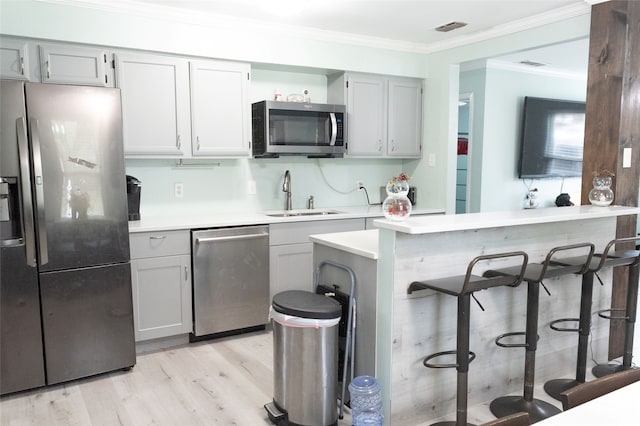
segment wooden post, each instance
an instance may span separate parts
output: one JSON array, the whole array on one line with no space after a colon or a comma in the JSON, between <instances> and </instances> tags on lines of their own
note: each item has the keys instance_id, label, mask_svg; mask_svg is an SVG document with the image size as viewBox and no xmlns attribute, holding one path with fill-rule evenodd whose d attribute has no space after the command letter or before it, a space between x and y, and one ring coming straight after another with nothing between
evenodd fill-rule
<instances>
[{"instance_id":1,"label":"wooden post","mask_svg":"<svg viewBox=\"0 0 640 426\"><path fill-rule=\"evenodd\" d=\"M638 206L638 186L640 179L640 2L633 0L613 0L592 6L591 20L585 127L584 153L581 204L589 205L588 195L592 187L593 171L606 169L615 173L612 189L615 195L614 205ZM627 272L626 268L616 268L613 275L612 308L624 308L626 304ZM609 360L622 356L624 339L624 321L612 320L610 325ZM617 223L617 238L636 235L637 216L621 216ZM623 167L624 148L631 148L631 161L629 167Z\"/></svg>"}]
</instances>

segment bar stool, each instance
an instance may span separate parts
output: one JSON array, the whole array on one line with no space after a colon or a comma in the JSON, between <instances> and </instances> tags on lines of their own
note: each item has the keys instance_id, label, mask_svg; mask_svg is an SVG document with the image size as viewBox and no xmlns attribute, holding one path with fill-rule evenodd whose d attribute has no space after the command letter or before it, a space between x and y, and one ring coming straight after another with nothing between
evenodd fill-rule
<instances>
[{"instance_id":1,"label":"bar stool","mask_svg":"<svg viewBox=\"0 0 640 426\"><path fill-rule=\"evenodd\" d=\"M584 273L589 265L595 249L594 245L590 243L581 243L556 247L550 250L543 263L528 264L523 279L527 284L527 297L526 332L507 333L497 337L495 341L498 346L510 348L515 347L525 347L524 386L523 396L508 396L500 397L492 401L490 405L491 412L497 417L502 417L519 412L527 412L532 423L559 413L559 409L550 403L534 398L535 358L538 336L537 332L538 324L539 296L539 288L543 279L556 277L568 274ZM587 254L583 265L557 265L552 261L558 253L576 249L584 250ZM509 344L501 342L502 338L525 334L525 344ZM484 276L496 276L513 274L513 267L486 271Z\"/></svg>"},{"instance_id":2,"label":"bar stool","mask_svg":"<svg viewBox=\"0 0 640 426\"><path fill-rule=\"evenodd\" d=\"M611 249L617 244L633 242L640 239L633 237L612 240L606 246L604 251L593 255L587 272L582 275L581 301L579 318L563 318L551 322L550 327L554 330L564 332L578 332L579 336L578 341L576 369L576 379L554 379L545 383L544 388L548 395L561 401L561 393L584 382L586 378L586 367L588 355L588 342L591 325L591 314L593 287L593 279L600 270L609 267L628 265L638 262L639 250L617 250L610 253ZM586 260L583 256L554 259L554 263L566 265L583 265ZM578 328L559 327L558 324L578 321ZM610 312L610 309L597 313L604 318L614 318L611 316L606 316L604 312ZM637 277L636 279L636 292L637 290ZM632 281L630 276L630 287Z\"/></svg>"},{"instance_id":3,"label":"bar stool","mask_svg":"<svg viewBox=\"0 0 640 426\"><path fill-rule=\"evenodd\" d=\"M435 353L426 357L422 363L427 367L432 368L457 368L456 408L456 421L439 422L433 425L443 426L447 425L464 426L468 425L467 420L468 366L470 362L475 358L475 354L469 350L470 310L470 297L477 291L499 286L517 286L521 283L528 259L527 253L519 251L478 256L469 263L465 275L438 279L411 282L406 293L411 294L417 290L431 289L446 294L457 297L457 337L456 350ZM504 275L493 277L484 277L473 274L474 267L487 261L498 259L518 258L522 258L521 263L514 267L515 272L511 275ZM431 360L442 355L456 355L456 364L438 364L430 363Z\"/></svg>"}]
</instances>

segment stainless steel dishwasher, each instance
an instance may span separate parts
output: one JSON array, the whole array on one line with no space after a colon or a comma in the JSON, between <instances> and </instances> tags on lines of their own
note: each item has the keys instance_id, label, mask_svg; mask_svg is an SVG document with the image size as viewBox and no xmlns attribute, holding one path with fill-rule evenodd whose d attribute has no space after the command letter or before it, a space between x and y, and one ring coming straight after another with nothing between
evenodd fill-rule
<instances>
[{"instance_id":1,"label":"stainless steel dishwasher","mask_svg":"<svg viewBox=\"0 0 640 426\"><path fill-rule=\"evenodd\" d=\"M192 231L193 291L194 332L192 338L197 338L212 334L262 326L268 323L269 299L269 265L268 226L239 227Z\"/></svg>"}]
</instances>

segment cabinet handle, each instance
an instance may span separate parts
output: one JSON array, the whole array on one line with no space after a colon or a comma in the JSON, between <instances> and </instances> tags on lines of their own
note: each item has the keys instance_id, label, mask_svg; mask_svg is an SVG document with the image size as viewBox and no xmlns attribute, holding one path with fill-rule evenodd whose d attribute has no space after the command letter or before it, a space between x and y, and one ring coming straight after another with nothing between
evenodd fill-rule
<instances>
[{"instance_id":1,"label":"cabinet handle","mask_svg":"<svg viewBox=\"0 0 640 426\"><path fill-rule=\"evenodd\" d=\"M20 61L21 75L25 76L25 68L24 61L24 57L20 57Z\"/></svg>"},{"instance_id":2,"label":"cabinet handle","mask_svg":"<svg viewBox=\"0 0 640 426\"><path fill-rule=\"evenodd\" d=\"M378 151L381 152L382 150L382 142L380 139L378 142Z\"/></svg>"},{"instance_id":3,"label":"cabinet handle","mask_svg":"<svg viewBox=\"0 0 640 426\"><path fill-rule=\"evenodd\" d=\"M200 149L200 143L199 136L196 136L197 146L197 151L201 150Z\"/></svg>"},{"instance_id":4,"label":"cabinet handle","mask_svg":"<svg viewBox=\"0 0 640 426\"><path fill-rule=\"evenodd\" d=\"M166 236L150 236L149 239L152 240L161 240L166 238Z\"/></svg>"},{"instance_id":5,"label":"cabinet handle","mask_svg":"<svg viewBox=\"0 0 640 426\"><path fill-rule=\"evenodd\" d=\"M181 139L180 135L177 135L176 144L178 150L182 149L181 148Z\"/></svg>"},{"instance_id":6,"label":"cabinet handle","mask_svg":"<svg viewBox=\"0 0 640 426\"><path fill-rule=\"evenodd\" d=\"M391 151L394 152L396 151L396 147L395 142L392 138L391 145Z\"/></svg>"},{"instance_id":7,"label":"cabinet handle","mask_svg":"<svg viewBox=\"0 0 640 426\"><path fill-rule=\"evenodd\" d=\"M185 283L188 282L188 267L186 266L184 267L185 275Z\"/></svg>"},{"instance_id":8,"label":"cabinet handle","mask_svg":"<svg viewBox=\"0 0 640 426\"><path fill-rule=\"evenodd\" d=\"M46 67L47 77L49 80L50 76L50 62L48 61L46 61Z\"/></svg>"}]
</instances>

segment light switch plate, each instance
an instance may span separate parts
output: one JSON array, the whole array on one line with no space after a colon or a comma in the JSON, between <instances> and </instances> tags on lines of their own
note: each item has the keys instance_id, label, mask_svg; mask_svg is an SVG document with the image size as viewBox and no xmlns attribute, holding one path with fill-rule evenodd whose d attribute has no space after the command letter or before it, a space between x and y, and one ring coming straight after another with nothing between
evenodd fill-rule
<instances>
[{"instance_id":1,"label":"light switch plate","mask_svg":"<svg viewBox=\"0 0 640 426\"><path fill-rule=\"evenodd\" d=\"M254 180L249 180L248 183L247 187L247 191L248 195L255 195L256 193L256 181Z\"/></svg>"},{"instance_id":2,"label":"light switch plate","mask_svg":"<svg viewBox=\"0 0 640 426\"><path fill-rule=\"evenodd\" d=\"M631 166L632 148L624 148L623 151L623 163L622 167L625 168L630 168Z\"/></svg>"}]
</instances>

